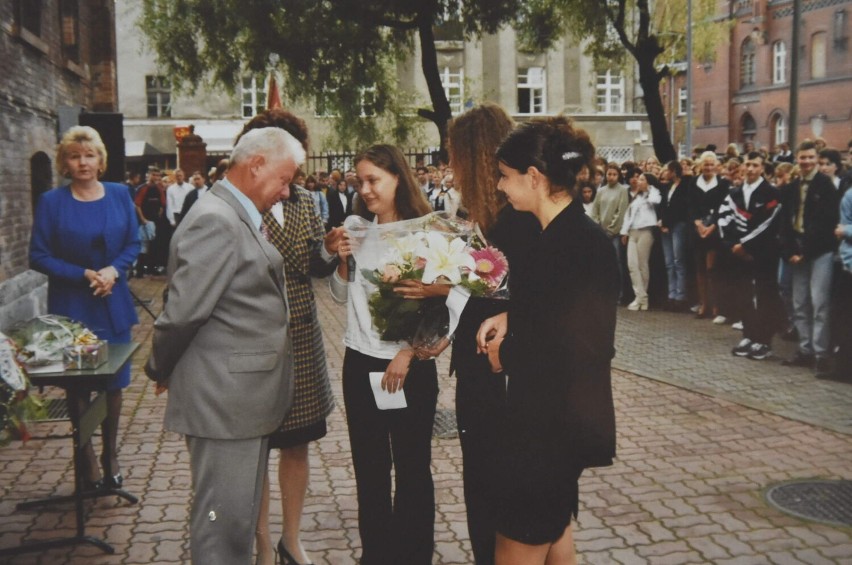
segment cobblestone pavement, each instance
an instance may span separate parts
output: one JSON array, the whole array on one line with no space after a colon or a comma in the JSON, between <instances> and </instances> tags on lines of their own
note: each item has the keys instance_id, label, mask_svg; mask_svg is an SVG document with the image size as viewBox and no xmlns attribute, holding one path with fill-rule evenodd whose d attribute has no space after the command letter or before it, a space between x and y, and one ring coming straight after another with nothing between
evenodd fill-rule
<instances>
[{"instance_id":1,"label":"cobblestone pavement","mask_svg":"<svg viewBox=\"0 0 852 565\"><path fill-rule=\"evenodd\" d=\"M581 507L576 536L581 564L852 564L852 530L793 518L767 505L762 495L775 482L805 478L852 479L852 386L816 381L807 371L782 368L777 362L734 359L729 352L739 336L734 331L683 315L654 312L633 313L621 310L614 386L619 430L617 463L612 467L587 471L581 479ZM140 370L150 348L151 319L143 311L134 338L143 345L133 360L133 383L126 389L120 439L120 457L127 490L141 497L137 506L110 497L87 502L86 533L105 539L117 549L113 556L85 546L22 555L8 560L9 565L188 563L187 519L190 481L185 445L179 436L161 430L165 397L158 397ZM316 564L352 564L359 553L354 477L351 469L340 382L344 309L331 301L324 284L316 285L337 408L329 419L329 436L311 446L311 482L303 521L304 543ZM44 437L68 433L67 423L41 423L33 430L38 439L0 449L0 547L74 533L74 516L71 504L37 511L15 512L17 502L71 490L70 440ZM433 440L433 467L437 503L435 564L472 563L465 522L458 439ZM133 280L134 290L158 313L163 279ZM439 408L453 409L453 382L442 359ZM273 505L272 524L280 524L280 509Z\"/></svg>"}]
</instances>

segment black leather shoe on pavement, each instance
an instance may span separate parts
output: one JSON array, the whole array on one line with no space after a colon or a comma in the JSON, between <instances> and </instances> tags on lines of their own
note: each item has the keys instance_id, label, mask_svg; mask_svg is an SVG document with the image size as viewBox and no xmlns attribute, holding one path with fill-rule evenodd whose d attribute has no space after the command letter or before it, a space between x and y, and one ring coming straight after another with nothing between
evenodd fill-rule
<instances>
[{"instance_id":1,"label":"black leather shoe on pavement","mask_svg":"<svg viewBox=\"0 0 852 565\"><path fill-rule=\"evenodd\" d=\"M811 355L804 354L798 351L795 356L790 359L783 361L782 365L786 366L805 367L812 367L814 364L814 357Z\"/></svg>"}]
</instances>

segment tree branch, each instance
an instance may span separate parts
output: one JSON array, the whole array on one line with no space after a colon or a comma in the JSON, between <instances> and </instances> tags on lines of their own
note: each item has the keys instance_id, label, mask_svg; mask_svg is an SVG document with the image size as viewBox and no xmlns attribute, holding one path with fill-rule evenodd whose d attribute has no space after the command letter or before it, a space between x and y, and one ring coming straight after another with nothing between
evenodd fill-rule
<instances>
[{"instance_id":1,"label":"tree branch","mask_svg":"<svg viewBox=\"0 0 852 565\"><path fill-rule=\"evenodd\" d=\"M607 16L610 20L622 44L632 55L636 56L636 46L630 40L626 33L624 22L625 22L626 0L619 0L618 7L618 13L614 14L608 3L604 3L604 8L606 12Z\"/></svg>"}]
</instances>

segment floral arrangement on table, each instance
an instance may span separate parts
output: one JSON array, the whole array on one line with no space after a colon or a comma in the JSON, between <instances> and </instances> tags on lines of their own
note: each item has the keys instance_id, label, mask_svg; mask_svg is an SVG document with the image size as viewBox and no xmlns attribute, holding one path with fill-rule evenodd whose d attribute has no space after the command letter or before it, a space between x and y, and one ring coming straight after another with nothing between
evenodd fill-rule
<instances>
[{"instance_id":1,"label":"floral arrangement on table","mask_svg":"<svg viewBox=\"0 0 852 565\"><path fill-rule=\"evenodd\" d=\"M394 292L395 285L407 280L419 281L425 284L457 285L466 289L471 296L508 297L507 283L508 263L501 250L487 244L476 225L443 212L436 212L420 218L387 224L372 224L360 218L347 219L346 227L355 243L353 253L363 278L375 288L369 295L369 308L372 321L382 340L389 341L405 340L415 347L431 347L450 332L449 314L443 298L407 299Z\"/></svg>"},{"instance_id":2,"label":"floral arrangement on table","mask_svg":"<svg viewBox=\"0 0 852 565\"><path fill-rule=\"evenodd\" d=\"M29 391L29 383L26 373L18 360L18 346L4 334L0 332L0 446L6 445L13 439L17 437L26 442L30 436L26 422L45 417L46 411L41 400Z\"/></svg>"},{"instance_id":3,"label":"floral arrangement on table","mask_svg":"<svg viewBox=\"0 0 852 565\"><path fill-rule=\"evenodd\" d=\"M19 325L12 329L10 336L19 348L18 359L29 371L33 372L45 367L51 367L64 362L64 354L67 349L85 349L96 348L102 343L94 333L81 323L62 316L54 315L44 315L32 319ZM60 370L65 367L56 367Z\"/></svg>"}]
</instances>

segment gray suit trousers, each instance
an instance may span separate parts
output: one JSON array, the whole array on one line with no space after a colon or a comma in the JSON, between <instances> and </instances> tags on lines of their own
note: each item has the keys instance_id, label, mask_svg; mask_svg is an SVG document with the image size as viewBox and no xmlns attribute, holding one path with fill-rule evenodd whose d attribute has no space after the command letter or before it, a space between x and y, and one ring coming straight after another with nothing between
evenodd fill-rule
<instances>
[{"instance_id":1,"label":"gray suit trousers","mask_svg":"<svg viewBox=\"0 0 852 565\"><path fill-rule=\"evenodd\" d=\"M222 440L185 436L189 452L194 497L190 517L191 561L195 565L250 565L252 561L253 545L258 517L263 482L268 460L267 437L238 440Z\"/></svg>"}]
</instances>

